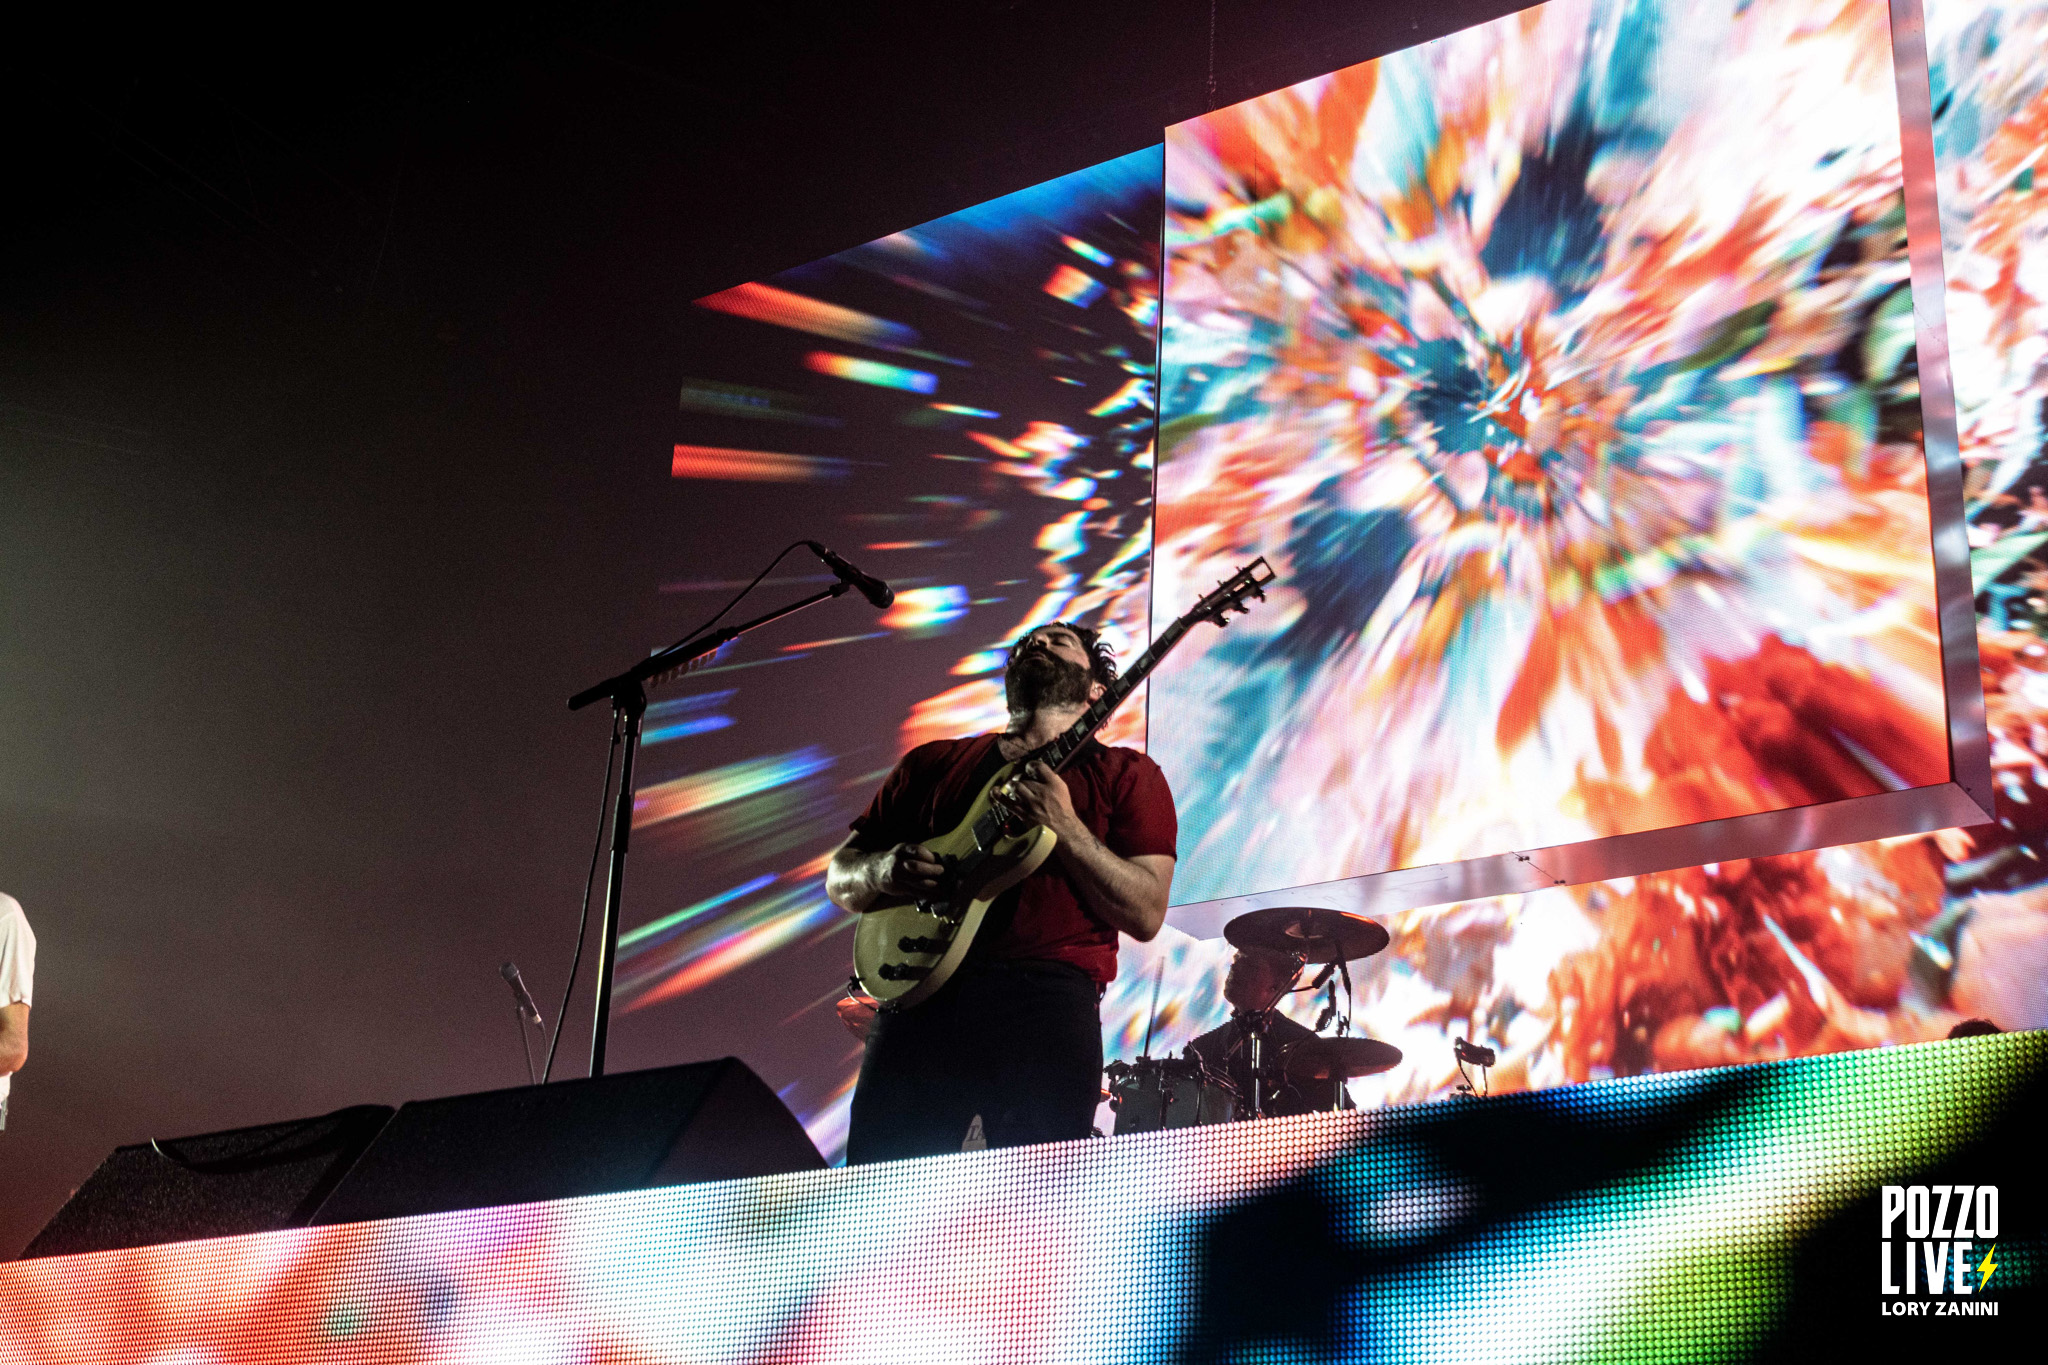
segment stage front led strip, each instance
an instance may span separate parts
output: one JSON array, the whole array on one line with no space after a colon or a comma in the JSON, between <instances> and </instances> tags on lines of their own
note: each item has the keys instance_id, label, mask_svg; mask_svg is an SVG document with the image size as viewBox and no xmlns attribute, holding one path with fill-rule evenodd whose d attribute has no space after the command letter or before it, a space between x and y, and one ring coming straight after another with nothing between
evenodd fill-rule
<instances>
[{"instance_id":1,"label":"stage front led strip","mask_svg":"<svg viewBox=\"0 0 2048 1365\"><path fill-rule=\"evenodd\" d=\"M1959 1302L1999 1323L1916 1318L1955 1359L1976 1358L1998 1328L2036 1331L2044 1246L2034 1163L2047 1035L2025 1033L1368 1113L1328 1114L0 1265L0 1358L10 1362L307 1362L341 1360L887 1362L1096 1361L1734 1361L1783 1350L1797 1338L1860 1339L1888 1305L1934 1302L1927 1290L1885 1295L1880 1274L1882 1186L1998 1186L1999 1233L1970 1247ZM1893 1267L1910 1232L1894 1225Z\"/></svg>"},{"instance_id":2,"label":"stage front led strip","mask_svg":"<svg viewBox=\"0 0 2048 1365\"><path fill-rule=\"evenodd\" d=\"M1924 47L1916 5L1875 0L1782 0L1769 4L1557 0L1169 128L1154 628L1233 564L1263 553L1282 574L1273 602L1226 633L1194 637L1154 677L1151 749L1175 786L1184 828L1175 922L1201 935L1249 906L1299 899L1363 909L1391 909L1983 821L1991 807L1944 330Z\"/></svg>"}]
</instances>

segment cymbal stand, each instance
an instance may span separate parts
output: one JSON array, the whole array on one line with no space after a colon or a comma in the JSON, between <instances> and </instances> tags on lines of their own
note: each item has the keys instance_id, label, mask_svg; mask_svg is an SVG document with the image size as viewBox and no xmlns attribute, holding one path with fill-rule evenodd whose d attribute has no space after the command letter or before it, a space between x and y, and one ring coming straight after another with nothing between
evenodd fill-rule
<instances>
[{"instance_id":1,"label":"cymbal stand","mask_svg":"<svg viewBox=\"0 0 2048 1365\"><path fill-rule=\"evenodd\" d=\"M1155 976L1155 980L1144 1043L1139 1054L1141 1058L1149 1058L1149 1049L1153 1036L1166 959L1162 956L1159 961Z\"/></svg>"},{"instance_id":2,"label":"cymbal stand","mask_svg":"<svg viewBox=\"0 0 2048 1365\"><path fill-rule=\"evenodd\" d=\"M1264 1091L1265 1086L1263 1046L1265 1034L1271 1019L1273 1010L1289 992L1298 978L1305 960L1301 953L1295 953L1294 971L1264 1007L1246 1014L1250 1023L1249 1058L1252 1081L1251 1118L1263 1118Z\"/></svg>"},{"instance_id":3,"label":"cymbal stand","mask_svg":"<svg viewBox=\"0 0 2048 1365\"><path fill-rule=\"evenodd\" d=\"M1249 1053L1251 1084L1251 1117L1255 1119L1263 1117L1263 1092L1265 1083L1263 1073L1263 1048L1264 1036L1270 1017L1270 1010L1259 1010L1247 1015L1250 1024Z\"/></svg>"}]
</instances>

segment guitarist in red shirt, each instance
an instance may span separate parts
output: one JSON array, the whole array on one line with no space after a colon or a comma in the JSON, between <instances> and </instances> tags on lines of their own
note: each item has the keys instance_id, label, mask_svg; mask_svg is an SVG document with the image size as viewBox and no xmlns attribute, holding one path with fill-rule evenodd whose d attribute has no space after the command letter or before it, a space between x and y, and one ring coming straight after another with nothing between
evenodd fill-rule
<instances>
[{"instance_id":1,"label":"guitarist in red shirt","mask_svg":"<svg viewBox=\"0 0 2048 1365\"><path fill-rule=\"evenodd\" d=\"M858 1163L959 1151L976 1128L990 1147L1087 1137L1098 1101L1102 1063L1098 1002L1116 972L1118 934L1150 941L1164 922L1175 857L1177 822L1170 790L1157 764L1138 751L1090 740L1059 773L1038 762L1023 770L1005 801L1029 823L1044 824L1058 837L1052 857L995 902L962 967L926 1001L900 1011L882 1011L870 1029L851 1114L848 1161ZM996 770L1064 734L1116 678L1116 659L1092 629L1065 622L1037 628L1012 647L1004 681L1010 721L1002 733L925 744L906 754L853 826L853 835L832 858L825 885L832 901L853 912L933 892L945 870L922 842L956 826Z\"/></svg>"}]
</instances>

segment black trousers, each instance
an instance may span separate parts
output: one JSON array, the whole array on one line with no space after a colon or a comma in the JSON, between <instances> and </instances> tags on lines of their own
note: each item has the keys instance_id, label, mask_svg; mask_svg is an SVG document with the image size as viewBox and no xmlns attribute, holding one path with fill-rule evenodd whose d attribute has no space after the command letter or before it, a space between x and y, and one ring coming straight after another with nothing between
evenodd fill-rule
<instances>
[{"instance_id":1,"label":"black trousers","mask_svg":"<svg viewBox=\"0 0 2048 1365\"><path fill-rule=\"evenodd\" d=\"M901 1013L881 1013L870 1031L851 1109L847 1160L856 1164L959 1151L977 1115L989 1147L1010 1146L1088 1137L1099 1100L1102 1057L1098 1004L1101 990L1084 971L1063 963L1015 960L969 962L928 1001Z\"/></svg>"}]
</instances>

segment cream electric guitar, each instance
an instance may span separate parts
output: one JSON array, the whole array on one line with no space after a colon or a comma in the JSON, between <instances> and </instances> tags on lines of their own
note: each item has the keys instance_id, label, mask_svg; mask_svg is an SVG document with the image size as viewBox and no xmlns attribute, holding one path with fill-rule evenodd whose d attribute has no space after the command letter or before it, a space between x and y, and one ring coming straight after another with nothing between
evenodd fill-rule
<instances>
[{"instance_id":1,"label":"cream electric guitar","mask_svg":"<svg viewBox=\"0 0 2048 1365\"><path fill-rule=\"evenodd\" d=\"M1226 627L1231 612L1248 612L1247 599L1264 599L1263 589L1276 575L1262 557L1232 575L1165 630L1067 731L1039 749L1001 767L980 790L958 827L922 843L948 870L939 888L922 900L879 903L858 918L854 954L858 985L888 1009L913 1007L938 990L960 965L992 901L1036 871L1052 852L1057 836L1043 825L1027 824L1001 802L1004 788L1028 764L1041 761L1054 771L1061 770L1198 621Z\"/></svg>"}]
</instances>

